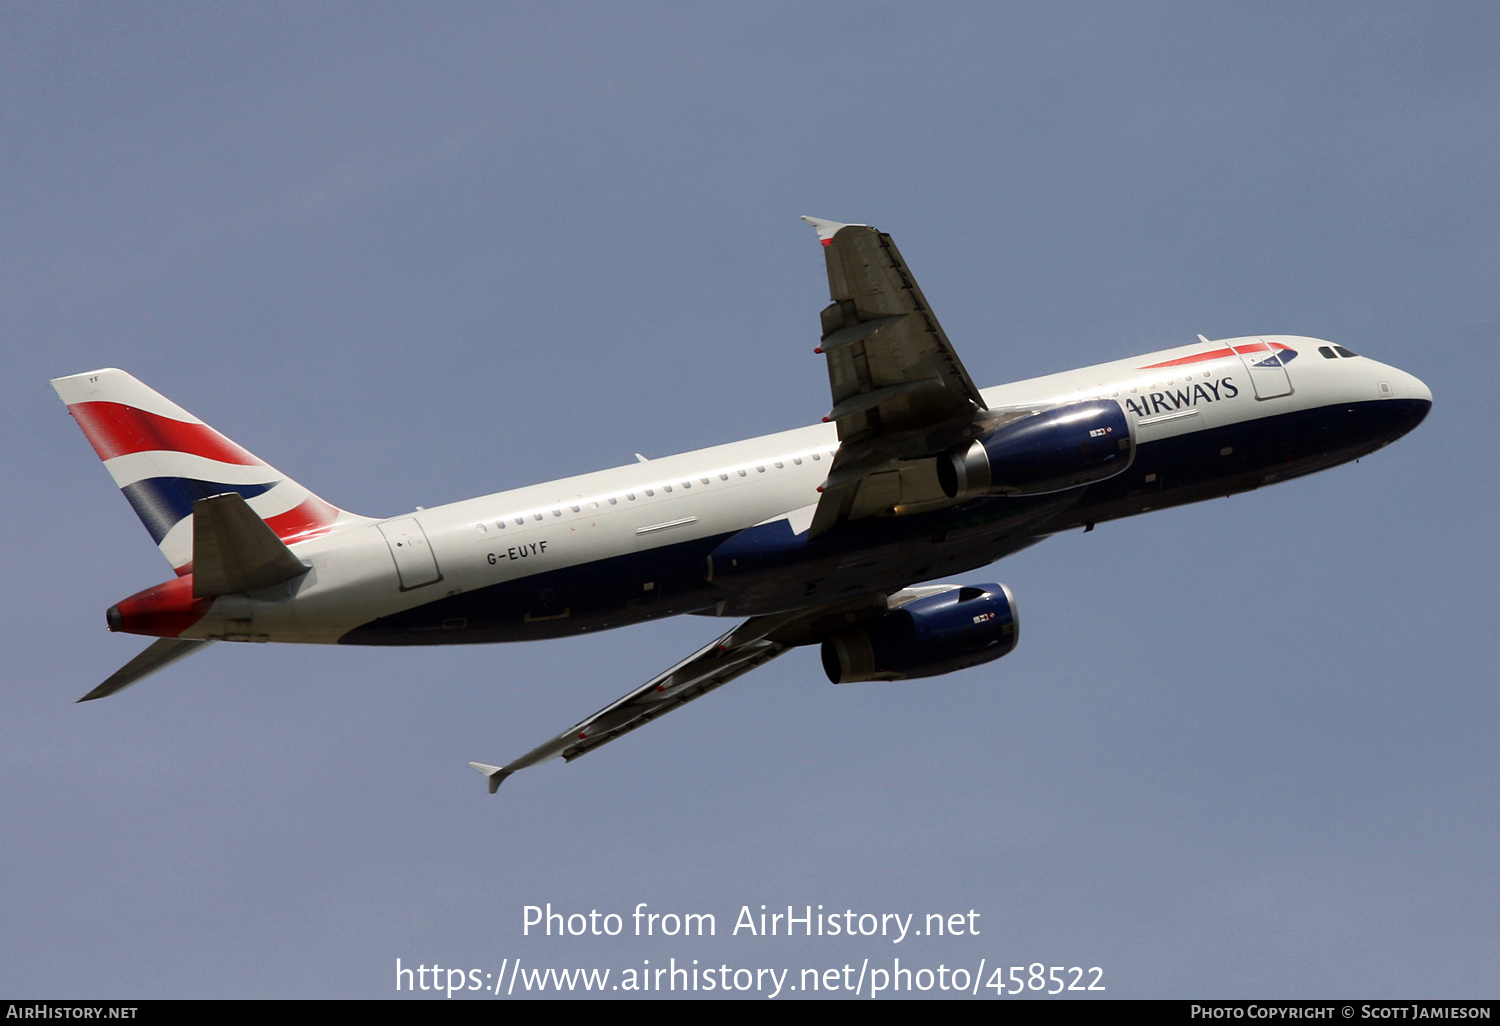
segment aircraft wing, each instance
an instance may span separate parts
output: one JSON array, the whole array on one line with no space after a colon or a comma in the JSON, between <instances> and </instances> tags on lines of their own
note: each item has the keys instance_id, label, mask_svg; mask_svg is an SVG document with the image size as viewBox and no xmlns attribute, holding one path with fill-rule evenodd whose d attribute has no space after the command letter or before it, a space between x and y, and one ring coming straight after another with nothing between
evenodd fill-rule
<instances>
[{"instance_id":1,"label":"aircraft wing","mask_svg":"<svg viewBox=\"0 0 1500 1026\"><path fill-rule=\"evenodd\" d=\"M819 641L832 628L845 626L851 621L886 611L888 598L883 594L874 594L804 610L752 617L669 669L550 740L504 766L469 763L488 778L490 793L494 794L502 782L513 773L556 757L571 761L682 706L765 663L792 647Z\"/></svg>"},{"instance_id":2,"label":"aircraft wing","mask_svg":"<svg viewBox=\"0 0 1500 1026\"><path fill-rule=\"evenodd\" d=\"M987 408L890 236L866 225L849 225L803 216L818 232L824 248L832 303L822 311L821 351L827 358L833 405L826 419L837 423L841 443L810 531L817 536L851 514L860 490L873 477L897 460L930 456L963 440L977 412Z\"/></svg>"},{"instance_id":3,"label":"aircraft wing","mask_svg":"<svg viewBox=\"0 0 1500 1026\"><path fill-rule=\"evenodd\" d=\"M494 793L505 778L517 771L559 756L567 762L615 739L707 693L783 653L790 645L767 640L758 621L777 619L773 617L758 617L748 620L710 644L574 726L501 768L475 762L470 764L488 776L490 793Z\"/></svg>"}]
</instances>

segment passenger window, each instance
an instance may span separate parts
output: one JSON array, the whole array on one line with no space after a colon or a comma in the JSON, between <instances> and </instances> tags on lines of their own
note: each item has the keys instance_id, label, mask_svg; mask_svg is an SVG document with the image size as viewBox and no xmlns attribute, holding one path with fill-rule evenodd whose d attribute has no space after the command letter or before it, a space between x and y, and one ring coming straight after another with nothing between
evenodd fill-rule
<instances>
[{"instance_id":1,"label":"passenger window","mask_svg":"<svg viewBox=\"0 0 1500 1026\"><path fill-rule=\"evenodd\" d=\"M501 521L497 521L497 528L502 530L506 528L507 524L504 520L499 520Z\"/></svg>"},{"instance_id":2,"label":"passenger window","mask_svg":"<svg viewBox=\"0 0 1500 1026\"><path fill-rule=\"evenodd\" d=\"M524 526L524 517L515 517L515 523L519 526Z\"/></svg>"},{"instance_id":3,"label":"passenger window","mask_svg":"<svg viewBox=\"0 0 1500 1026\"><path fill-rule=\"evenodd\" d=\"M673 490L671 485L664 485L664 491L669 493ZM649 490L648 493L649 495Z\"/></svg>"},{"instance_id":4,"label":"passenger window","mask_svg":"<svg viewBox=\"0 0 1500 1026\"><path fill-rule=\"evenodd\" d=\"M635 501L636 497L635 493L627 493L627 499L630 501Z\"/></svg>"},{"instance_id":5,"label":"passenger window","mask_svg":"<svg viewBox=\"0 0 1500 1026\"><path fill-rule=\"evenodd\" d=\"M738 472L738 476L743 477L747 476L747 471L741 468Z\"/></svg>"},{"instance_id":6,"label":"passenger window","mask_svg":"<svg viewBox=\"0 0 1500 1026\"><path fill-rule=\"evenodd\" d=\"M534 520L539 521L543 521L543 514L539 512L534 514Z\"/></svg>"},{"instance_id":7,"label":"passenger window","mask_svg":"<svg viewBox=\"0 0 1500 1026\"><path fill-rule=\"evenodd\" d=\"M793 461L795 465L802 465L803 461L801 457L795 457Z\"/></svg>"},{"instance_id":8,"label":"passenger window","mask_svg":"<svg viewBox=\"0 0 1500 1026\"><path fill-rule=\"evenodd\" d=\"M572 512L577 513L581 511L581 507L577 505L573 505L571 508Z\"/></svg>"},{"instance_id":9,"label":"passenger window","mask_svg":"<svg viewBox=\"0 0 1500 1026\"><path fill-rule=\"evenodd\" d=\"M609 497L609 504L614 505L618 504L618 498L613 496Z\"/></svg>"},{"instance_id":10,"label":"passenger window","mask_svg":"<svg viewBox=\"0 0 1500 1026\"><path fill-rule=\"evenodd\" d=\"M721 481L726 481L729 479L727 473L720 473L719 477Z\"/></svg>"},{"instance_id":11,"label":"passenger window","mask_svg":"<svg viewBox=\"0 0 1500 1026\"><path fill-rule=\"evenodd\" d=\"M644 494L649 497L653 497L655 493L653 489L649 488L644 490Z\"/></svg>"},{"instance_id":12,"label":"passenger window","mask_svg":"<svg viewBox=\"0 0 1500 1026\"><path fill-rule=\"evenodd\" d=\"M700 478L702 485L710 485L710 478L706 477Z\"/></svg>"},{"instance_id":13,"label":"passenger window","mask_svg":"<svg viewBox=\"0 0 1500 1026\"><path fill-rule=\"evenodd\" d=\"M820 461L821 455L815 452L811 454L811 458L815 461Z\"/></svg>"},{"instance_id":14,"label":"passenger window","mask_svg":"<svg viewBox=\"0 0 1500 1026\"><path fill-rule=\"evenodd\" d=\"M554 509L551 514L555 517L561 517L562 513L561 509Z\"/></svg>"},{"instance_id":15,"label":"passenger window","mask_svg":"<svg viewBox=\"0 0 1500 1026\"><path fill-rule=\"evenodd\" d=\"M776 461L774 465L777 469L784 469L784 463L781 461Z\"/></svg>"}]
</instances>

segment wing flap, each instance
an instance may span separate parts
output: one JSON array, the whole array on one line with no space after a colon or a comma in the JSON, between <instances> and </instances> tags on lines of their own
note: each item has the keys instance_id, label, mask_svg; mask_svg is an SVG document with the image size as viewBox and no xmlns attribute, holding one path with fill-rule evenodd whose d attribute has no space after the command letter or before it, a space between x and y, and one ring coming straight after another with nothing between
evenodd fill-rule
<instances>
[{"instance_id":1,"label":"wing flap","mask_svg":"<svg viewBox=\"0 0 1500 1026\"><path fill-rule=\"evenodd\" d=\"M934 376L913 380L901 381L894 384L852 394L837 405L828 416L830 420L843 421L913 392L932 386L941 386L940 380Z\"/></svg>"},{"instance_id":2,"label":"wing flap","mask_svg":"<svg viewBox=\"0 0 1500 1026\"><path fill-rule=\"evenodd\" d=\"M824 352L868 339L884 329L907 319L910 314L900 314L878 318L838 328L822 339L819 349Z\"/></svg>"}]
</instances>

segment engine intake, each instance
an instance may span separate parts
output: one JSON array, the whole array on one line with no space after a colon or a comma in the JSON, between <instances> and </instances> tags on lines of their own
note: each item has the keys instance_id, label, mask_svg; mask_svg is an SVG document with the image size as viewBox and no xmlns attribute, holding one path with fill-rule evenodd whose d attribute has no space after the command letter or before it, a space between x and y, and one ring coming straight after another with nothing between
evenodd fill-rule
<instances>
[{"instance_id":1,"label":"engine intake","mask_svg":"<svg viewBox=\"0 0 1500 1026\"><path fill-rule=\"evenodd\" d=\"M951 451L936 462L939 484L948 498L965 498L989 495L1031 495L1059 491L1104 480L1127 469L1134 457L1135 445L1124 410L1116 400L1092 400L1053 408L1011 420L987 431L966 447Z\"/></svg>"},{"instance_id":2,"label":"engine intake","mask_svg":"<svg viewBox=\"0 0 1500 1026\"><path fill-rule=\"evenodd\" d=\"M957 587L950 591L913 600L867 624L827 638L822 645L822 663L831 682L838 684L865 681L895 681L939 675L993 661L1013 650L1018 640L1018 616L1012 592L1002 584Z\"/></svg>"}]
</instances>

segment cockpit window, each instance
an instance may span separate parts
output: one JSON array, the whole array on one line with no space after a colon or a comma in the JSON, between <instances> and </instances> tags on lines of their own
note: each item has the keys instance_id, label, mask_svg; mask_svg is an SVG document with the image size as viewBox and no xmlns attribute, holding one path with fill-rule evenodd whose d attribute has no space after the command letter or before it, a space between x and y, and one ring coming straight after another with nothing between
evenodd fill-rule
<instances>
[{"instance_id":1,"label":"cockpit window","mask_svg":"<svg viewBox=\"0 0 1500 1026\"><path fill-rule=\"evenodd\" d=\"M1347 357L1354 357L1359 355L1342 346L1336 345L1333 348L1337 351L1340 356Z\"/></svg>"},{"instance_id":2,"label":"cockpit window","mask_svg":"<svg viewBox=\"0 0 1500 1026\"><path fill-rule=\"evenodd\" d=\"M1320 346L1318 350L1321 355L1327 359L1337 359L1336 355L1331 347L1327 346Z\"/></svg>"}]
</instances>

